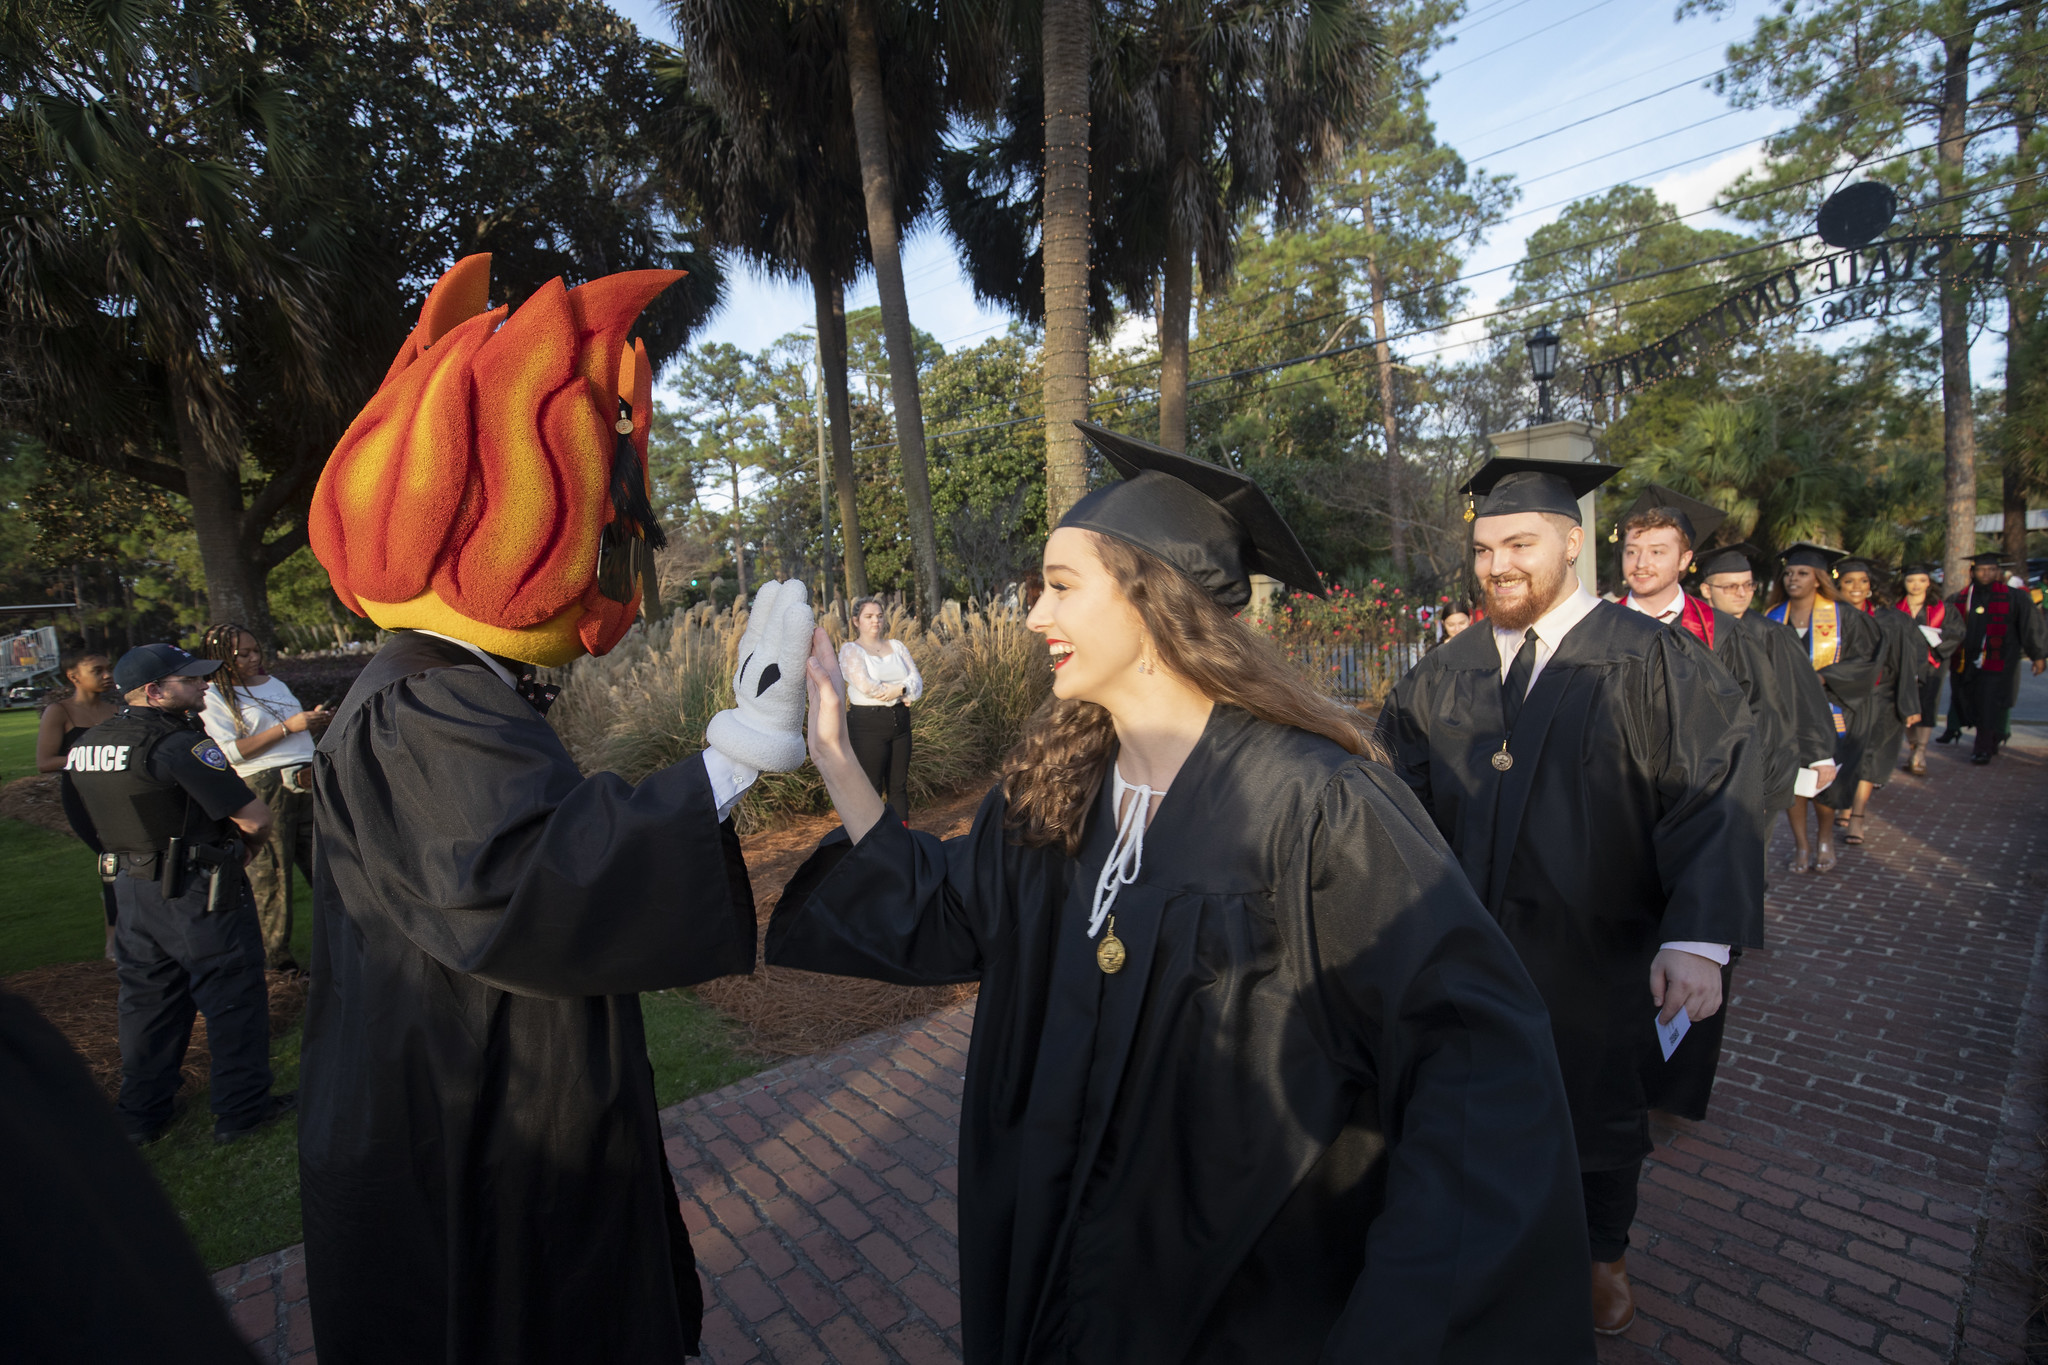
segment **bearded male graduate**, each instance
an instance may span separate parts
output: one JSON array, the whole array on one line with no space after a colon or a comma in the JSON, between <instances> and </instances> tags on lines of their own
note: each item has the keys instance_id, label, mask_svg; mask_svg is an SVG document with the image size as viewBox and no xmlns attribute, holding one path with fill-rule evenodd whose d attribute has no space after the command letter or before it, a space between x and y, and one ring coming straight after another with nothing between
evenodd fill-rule
<instances>
[{"instance_id":1,"label":"bearded male graduate","mask_svg":"<svg viewBox=\"0 0 2048 1365\"><path fill-rule=\"evenodd\" d=\"M1735 622L1764 664L1766 713L1759 718L1759 741L1776 760L1765 762L1764 810L1768 819L1790 808L1802 770L1811 770L1806 783L1815 791L1826 789L1834 780L1836 735L1825 688L1811 665L1808 649L1796 631L1754 609L1757 589L1754 564L1764 553L1746 542L1712 549L1698 560L1701 595Z\"/></svg>"},{"instance_id":2,"label":"bearded male graduate","mask_svg":"<svg viewBox=\"0 0 2048 1365\"><path fill-rule=\"evenodd\" d=\"M1585 546L1577 499L1617 471L1615 466L1494 458L1473 477L1475 570L1486 599L1487 629L1469 630L1426 656L1398 685L1380 720L1381 739L1526 966L1548 1008L1574 1126L1591 1251L1590 1290L1595 1331L1619 1334L1635 1317L1624 1261L1643 1157L1651 1150L1643 1069L1657 1042L1653 1021L1708 1020L1722 1007L1721 953L1762 943L1762 774L1748 705L1738 686L1683 633L1584 591L1572 570Z\"/></svg>"},{"instance_id":3,"label":"bearded male graduate","mask_svg":"<svg viewBox=\"0 0 2048 1365\"><path fill-rule=\"evenodd\" d=\"M677 1362L697 1350L702 1295L661 1143L637 993L752 970L756 933L752 896L728 812L757 772L801 763L802 670L813 620L800 582L765 586L741 643L738 707L712 720L709 749L630 785L610 773L584 778L541 713L554 697L533 671L612 649L636 618L660 538L644 490L652 369L628 329L677 272L627 272L568 289L554 280L513 310L487 308L488 257L469 256L440 280L386 380L331 456L313 500L311 542L344 602L395 634L347 695L316 751L315 947L304 1035L300 1162L309 1290L318 1351L325 1365Z\"/></svg>"}]
</instances>

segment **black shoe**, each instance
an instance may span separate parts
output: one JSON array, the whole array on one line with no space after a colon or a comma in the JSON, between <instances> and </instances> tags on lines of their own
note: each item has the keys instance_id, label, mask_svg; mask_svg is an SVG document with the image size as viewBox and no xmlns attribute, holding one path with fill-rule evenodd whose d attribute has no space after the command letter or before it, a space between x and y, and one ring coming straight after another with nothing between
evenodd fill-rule
<instances>
[{"instance_id":1,"label":"black shoe","mask_svg":"<svg viewBox=\"0 0 2048 1365\"><path fill-rule=\"evenodd\" d=\"M1959 740L1961 731L1946 731L1936 738L1936 743L1946 745L1955 743Z\"/></svg>"},{"instance_id":2,"label":"black shoe","mask_svg":"<svg viewBox=\"0 0 2048 1365\"><path fill-rule=\"evenodd\" d=\"M1970 761L1973 765L1988 765L1991 760L1991 755L1985 754L1972 754Z\"/></svg>"},{"instance_id":3,"label":"black shoe","mask_svg":"<svg viewBox=\"0 0 2048 1365\"><path fill-rule=\"evenodd\" d=\"M214 1142L218 1145L229 1145L263 1128L297 1109L298 1105L296 1091L270 1095L253 1117L231 1123L226 1120L217 1120L214 1129Z\"/></svg>"}]
</instances>

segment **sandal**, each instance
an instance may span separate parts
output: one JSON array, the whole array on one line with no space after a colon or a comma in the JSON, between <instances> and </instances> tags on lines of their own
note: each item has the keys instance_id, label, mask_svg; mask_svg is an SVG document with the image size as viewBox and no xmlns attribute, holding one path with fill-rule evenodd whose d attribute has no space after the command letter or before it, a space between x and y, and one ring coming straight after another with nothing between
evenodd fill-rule
<instances>
[{"instance_id":1,"label":"sandal","mask_svg":"<svg viewBox=\"0 0 2048 1365\"><path fill-rule=\"evenodd\" d=\"M1848 832L1841 837L1841 843L1850 846L1861 846L1864 841L1861 831L1861 822L1867 817L1851 814Z\"/></svg>"},{"instance_id":2,"label":"sandal","mask_svg":"<svg viewBox=\"0 0 2048 1365\"><path fill-rule=\"evenodd\" d=\"M1787 865L1787 871L1797 875L1805 875L1811 870L1809 858L1805 855L1795 854L1789 861Z\"/></svg>"},{"instance_id":3,"label":"sandal","mask_svg":"<svg viewBox=\"0 0 2048 1365\"><path fill-rule=\"evenodd\" d=\"M1814 863L1814 871L1819 872L1825 872L1834 868L1838 863L1832 849L1824 847Z\"/></svg>"},{"instance_id":4,"label":"sandal","mask_svg":"<svg viewBox=\"0 0 2048 1365\"><path fill-rule=\"evenodd\" d=\"M1914 753L1908 768L1909 773L1916 776L1926 776L1928 771L1924 750Z\"/></svg>"},{"instance_id":5,"label":"sandal","mask_svg":"<svg viewBox=\"0 0 2048 1365\"><path fill-rule=\"evenodd\" d=\"M1836 828L1845 828L1850 824L1851 816L1845 813L1837 813L1834 823Z\"/></svg>"}]
</instances>

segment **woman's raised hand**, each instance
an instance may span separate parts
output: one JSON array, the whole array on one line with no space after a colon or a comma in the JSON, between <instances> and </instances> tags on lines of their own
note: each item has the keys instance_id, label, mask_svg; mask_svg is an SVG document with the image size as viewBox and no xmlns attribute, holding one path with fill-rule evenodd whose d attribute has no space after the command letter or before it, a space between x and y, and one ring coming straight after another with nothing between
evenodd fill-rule
<instances>
[{"instance_id":1,"label":"woman's raised hand","mask_svg":"<svg viewBox=\"0 0 2048 1365\"><path fill-rule=\"evenodd\" d=\"M880 820L886 806L866 780L851 749L846 722L845 682L829 637L821 627L814 631L812 653L805 666L808 708L807 735L810 756L851 839L857 842Z\"/></svg>"},{"instance_id":2,"label":"woman's raised hand","mask_svg":"<svg viewBox=\"0 0 2048 1365\"><path fill-rule=\"evenodd\" d=\"M848 745L845 717L846 684L829 636L821 626L813 634L811 654L806 663L806 682L808 706L808 742L813 762L817 762L821 753L831 756L841 755Z\"/></svg>"}]
</instances>

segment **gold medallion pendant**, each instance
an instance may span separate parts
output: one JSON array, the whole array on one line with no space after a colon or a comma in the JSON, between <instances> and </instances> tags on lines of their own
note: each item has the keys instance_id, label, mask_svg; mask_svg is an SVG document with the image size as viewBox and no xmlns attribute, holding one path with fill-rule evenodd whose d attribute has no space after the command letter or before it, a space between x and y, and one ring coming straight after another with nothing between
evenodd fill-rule
<instances>
[{"instance_id":1,"label":"gold medallion pendant","mask_svg":"<svg viewBox=\"0 0 2048 1365\"><path fill-rule=\"evenodd\" d=\"M1514 761L1504 742L1503 748L1490 756L1491 766L1498 771L1505 772L1512 768Z\"/></svg>"},{"instance_id":2,"label":"gold medallion pendant","mask_svg":"<svg viewBox=\"0 0 2048 1365\"><path fill-rule=\"evenodd\" d=\"M1104 934L1097 947L1096 956L1099 968L1104 974L1115 974L1123 968L1127 957L1125 948L1114 932L1114 917L1112 916L1105 927Z\"/></svg>"}]
</instances>

